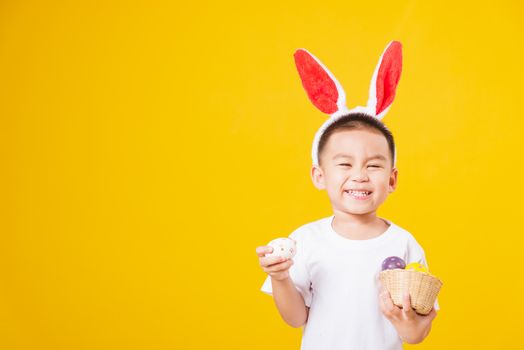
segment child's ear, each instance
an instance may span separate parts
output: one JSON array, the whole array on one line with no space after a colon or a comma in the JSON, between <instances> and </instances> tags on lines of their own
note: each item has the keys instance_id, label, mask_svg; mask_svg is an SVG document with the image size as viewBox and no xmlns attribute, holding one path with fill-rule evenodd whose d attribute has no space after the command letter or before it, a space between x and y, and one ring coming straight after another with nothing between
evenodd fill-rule
<instances>
[{"instance_id":1,"label":"child's ear","mask_svg":"<svg viewBox=\"0 0 524 350\"><path fill-rule=\"evenodd\" d=\"M398 176L398 170L397 168L393 168L390 175L389 182L389 187L388 192L390 193L394 192L397 186Z\"/></svg>"},{"instance_id":2,"label":"child's ear","mask_svg":"<svg viewBox=\"0 0 524 350\"><path fill-rule=\"evenodd\" d=\"M315 187L320 190L324 190L325 189L324 176L322 169L318 166L317 165L313 165L311 171L311 177Z\"/></svg>"}]
</instances>

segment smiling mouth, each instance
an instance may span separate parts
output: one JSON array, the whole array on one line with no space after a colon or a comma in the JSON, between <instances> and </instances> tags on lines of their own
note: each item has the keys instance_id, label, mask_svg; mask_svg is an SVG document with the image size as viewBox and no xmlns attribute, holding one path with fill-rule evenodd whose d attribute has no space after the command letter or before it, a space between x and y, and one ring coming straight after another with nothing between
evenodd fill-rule
<instances>
[{"instance_id":1,"label":"smiling mouth","mask_svg":"<svg viewBox=\"0 0 524 350\"><path fill-rule=\"evenodd\" d=\"M351 190L347 190L343 192L354 198L359 199L366 199L370 197L371 191L361 191Z\"/></svg>"}]
</instances>

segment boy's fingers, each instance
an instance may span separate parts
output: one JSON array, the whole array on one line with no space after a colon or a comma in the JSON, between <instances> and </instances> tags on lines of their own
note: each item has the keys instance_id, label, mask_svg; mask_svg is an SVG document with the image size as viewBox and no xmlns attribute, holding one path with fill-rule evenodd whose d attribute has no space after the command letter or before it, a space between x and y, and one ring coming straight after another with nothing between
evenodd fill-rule
<instances>
[{"instance_id":1,"label":"boy's fingers","mask_svg":"<svg viewBox=\"0 0 524 350\"><path fill-rule=\"evenodd\" d=\"M389 292L386 290L385 290L380 293L381 302L382 301L384 305L384 306L387 311L391 311L394 309L394 305L391 299Z\"/></svg>"},{"instance_id":2,"label":"boy's fingers","mask_svg":"<svg viewBox=\"0 0 524 350\"><path fill-rule=\"evenodd\" d=\"M385 311L387 311L385 307L385 305L383 299L381 295L379 295L379 305L380 309L384 315L385 314L388 313Z\"/></svg>"},{"instance_id":3,"label":"boy's fingers","mask_svg":"<svg viewBox=\"0 0 524 350\"><path fill-rule=\"evenodd\" d=\"M380 282L379 287L379 294L381 294L386 291L386 289Z\"/></svg>"},{"instance_id":4,"label":"boy's fingers","mask_svg":"<svg viewBox=\"0 0 524 350\"><path fill-rule=\"evenodd\" d=\"M431 321L432 320L437 316L437 313L435 309L433 307L430 312L427 316L430 317Z\"/></svg>"},{"instance_id":5,"label":"boy's fingers","mask_svg":"<svg viewBox=\"0 0 524 350\"><path fill-rule=\"evenodd\" d=\"M392 316L392 312L391 311L386 305L385 299L385 295L383 295L383 291L379 296L379 306L383 314L388 318L389 318Z\"/></svg>"},{"instance_id":6,"label":"boy's fingers","mask_svg":"<svg viewBox=\"0 0 524 350\"><path fill-rule=\"evenodd\" d=\"M269 257L263 257L259 258L260 262L260 265L263 267L269 267L273 265L277 264L286 260L286 259L283 258L279 256L271 256Z\"/></svg>"},{"instance_id":7,"label":"boy's fingers","mask_svg":"<svg viewBox=\"0 0 524 350\"><path fill-rule=\"evenodd\" d=\"M398 307L395 306L391 298L390 293L386 290L380 294L381 301L383 302L386 315L388 315L391 317L396 317L398 313L399 312Z\"/></svg>"},{"instance_id":8,"label":"boy's fingers","mask_svg":"<svg viewBox=\"0 0 524 350\"><path fill-rule=\"evenodd\" d=\"M289 259L280 263L274 264L268 267L264 267L264 270L268 273L279 272L285 270L286 270L293 264L293 260Z\"/></svg>"},{"instance_id":9,"label":"boy's fingers","mask_svg":"<svg viewBox=\"0 0 524 350\"><path fill-rule=\"evenodd\" d=\"M264 257L265 255L266 254L271 253L273 250L274 249L270 246L260 246L256 248L256 252L259 257Z\"/></svg>"},{"instance_id":10,"label":"boy's fingers","mask_svg":"<svg viewBox=\"0 0 524 350\"><path fill-rule=\"evenodd\" d=\"M407 291L403 297L403 307L402 311L406 319L411 319L415 317L415 313L411 306L410 297L410 296L408 292Z\"/></svg>"}]
</instances>

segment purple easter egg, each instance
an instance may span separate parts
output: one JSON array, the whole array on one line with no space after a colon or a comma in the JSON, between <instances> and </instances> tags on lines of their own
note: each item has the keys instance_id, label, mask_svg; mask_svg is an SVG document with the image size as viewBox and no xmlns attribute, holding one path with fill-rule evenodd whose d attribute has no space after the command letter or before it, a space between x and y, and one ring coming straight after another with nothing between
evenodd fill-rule
<instances>
[{"instance_id":1,"label":"purple easter egg","mask_svg":"<svg viewBox=\"0 0 524 350\"><path fill-rule=\"evenodd\" d=\"M392 256L387 258L382 262L382 271L392 269L404 269L406 265L403 259L400 258L396 256Z\"/></svg>"}]
</instances>

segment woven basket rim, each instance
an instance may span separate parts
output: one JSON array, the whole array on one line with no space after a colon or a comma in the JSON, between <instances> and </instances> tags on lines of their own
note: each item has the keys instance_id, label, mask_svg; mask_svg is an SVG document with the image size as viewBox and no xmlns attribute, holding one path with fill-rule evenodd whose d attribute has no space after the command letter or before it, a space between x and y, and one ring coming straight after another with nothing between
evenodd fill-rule
<instances>
[{"instance_id":1,"label":"woven basket rim","mask_svg":"<svg viewBox=\"0 0 524 350\"><path fill-rule=\"evenodd\" d=\"M397 273L410 273L410 272L423 274L435 279L439 281L442 286L443 284L443 283L441 279L434 275L428 272L417 271L415 270L395 269L390 269L382 271L381 270L380 274Z\"/></svg>"}]
</instances>

